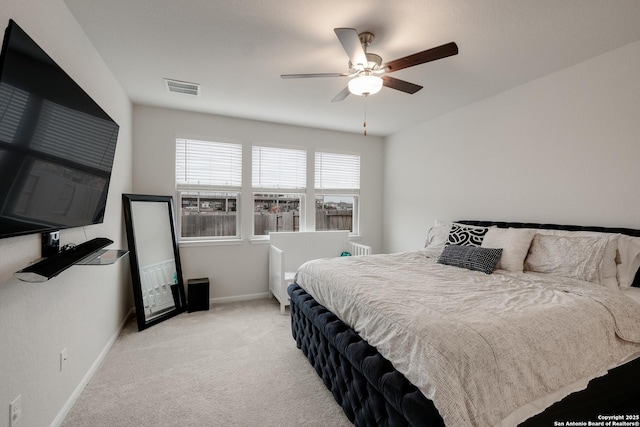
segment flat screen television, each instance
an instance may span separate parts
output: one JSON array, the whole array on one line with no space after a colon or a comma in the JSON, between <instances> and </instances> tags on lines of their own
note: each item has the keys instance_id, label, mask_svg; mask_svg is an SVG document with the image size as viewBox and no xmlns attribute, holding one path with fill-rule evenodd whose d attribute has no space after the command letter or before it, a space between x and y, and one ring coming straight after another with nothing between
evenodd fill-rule
<instances>
[{"instance_id":1,"label":"flat screen television","mask_svg":"<svg viewBox=\"0 0 640 427\"><path fill-rule=\"evenodd\" d=\"M63 70L11 19L5 33L0 59L0 238L30 234L95 224L103 222L119 127L64 70Z\"/></svg>"}]
</instances>

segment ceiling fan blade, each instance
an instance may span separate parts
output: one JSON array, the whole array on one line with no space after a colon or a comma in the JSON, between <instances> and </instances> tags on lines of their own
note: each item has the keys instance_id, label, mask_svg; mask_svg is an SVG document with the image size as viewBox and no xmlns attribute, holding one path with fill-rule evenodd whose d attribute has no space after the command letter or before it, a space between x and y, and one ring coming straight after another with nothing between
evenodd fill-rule
<instances>
[{"instance_id":1,"label":"ceiling fan blade","mask_svg":"<svg viewBox=\"0 0 640 427\"><path fill-rule=\"evenodd\" d=\"M283 74L282 73L281 78L285 79L300 78L308 78L329 77L337 77L348 76L348 74L346 73L313 73L311 74Z\"/></svg>"},{"instance_id":2,"label":"ceiling fan blade","mask_svg":"<svg viewBox=\"0 0 640 427\"><path fill-rule=\"evenodd\" d=\"M357 32L357 30L350 28L335 28L334 31L353 65L361 64L364 66L368 66L368 61Z\"/></svg>"},{"instance_id":3,"label":"ceiling fan blade","mask_svg":"<svg viewBox=\"0 0 640 427\"><path fill-rule=\"evenodd\" d=\"M387 70L387 72L392 72L417 65L436 60L455 55L458 53L458 48L455 42L452 42L436 47L411 55L388 62L384 66Z\"/></svg>"},{"instance_id":4,"label":"ceiling fan blade","mask_svg":"<svg viewBox=\"0 0 640 427\"><path fill-rule=\"evenodd\" d=\"M350 93L348 86L347 86L332 99L331 102L338 102L344 100Z\"/></svg>"},{"instance_id":5,"label":"ceiling fan blade","mask_svg":"<svg viewBox=\"0 0 640 427\"><path fill-rule=\"evenodd\" d=\"M384 86L401 91L406 93L413 94L422 89L424 87L402 80L398 79L388 76L383 76L382 78Z\"/></svg>"}]
</instances>

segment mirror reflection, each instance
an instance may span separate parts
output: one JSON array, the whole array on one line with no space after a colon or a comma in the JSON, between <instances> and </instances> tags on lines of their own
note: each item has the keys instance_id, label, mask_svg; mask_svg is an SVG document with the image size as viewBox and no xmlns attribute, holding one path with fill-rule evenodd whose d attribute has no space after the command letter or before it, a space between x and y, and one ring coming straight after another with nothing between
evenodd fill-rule
<instances>
[{"instance_id":1,"label":"mirror reflection","mask_svg":"<svg viewBox=\"0 0 640 427\"><path fill-rule=\"evenodd\" d=\"M132 281L136 306L136 313L139 331L168 318L184 310L184 291L173 217L173 205L171 196L157 196L124 194L123 199L130 254Z\"/></svg>"}]
</instances>

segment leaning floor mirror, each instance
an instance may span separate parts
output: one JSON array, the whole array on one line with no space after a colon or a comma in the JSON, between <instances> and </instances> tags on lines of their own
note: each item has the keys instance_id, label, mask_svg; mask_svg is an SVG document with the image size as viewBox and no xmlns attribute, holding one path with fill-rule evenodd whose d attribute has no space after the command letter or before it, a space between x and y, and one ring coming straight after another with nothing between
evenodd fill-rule
<instances>
[{"instance_id":1,"label":"leaning floor mirror","mask_svg":"<svg viewBox=\"0 0 640 427\"><path fill-rule=\"evenodd\" d=\"M173 201L172 196L163 196L128 194L122 195L131 266L131 272L138 328L139 332L186 310L185 295L174 220Z\"/></svg>"}]
</instances>

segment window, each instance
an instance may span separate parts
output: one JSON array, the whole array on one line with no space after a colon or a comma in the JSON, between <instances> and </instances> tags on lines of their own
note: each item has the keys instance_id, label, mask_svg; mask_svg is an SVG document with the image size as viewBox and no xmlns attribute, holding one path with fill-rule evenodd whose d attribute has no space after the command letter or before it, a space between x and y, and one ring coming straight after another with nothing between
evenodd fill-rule
<instances>
[{"instance_id":1,"label":"window","mask_svg":"<svg viewBox=\"0 0 640 427\"><path fill-rule=\"evenodd\" d=\"M240 238L240 217L237 213L242 183L242 144L182 139L176 139L176 187L178 194L180 210L180 237L187 239Z\"/></svg>"},{"instance_id":2,"label":"window","mask_svg":"<svg viewBox=\"0 0 640 427\"><path fill-rule=\"evenodd\" d=\"M321 152L315 152L315 194L316 230L349 230L353 233L358 233L358 204L360 184L360 156L344 154Z\"/></svg>"},{"instance_id":3,"label":"window","mask_svg":"<svg viewBox=\"0 0 640 427\"><path fill-rule=\"evenodd\" d=\"M254 235L259 236L278 231L299 231L300 223L300 215L304 210L304 194L306 187L306 151L302 150L257 146L252 146L252 186L254 194Z\"/></svg>"},{"instance_id":4,"label":"window","mask_svg":"<svg viewBox=\"0 0 640 427\"><path fill-rule=\"evenodd\" d=\"M247 227L252 223L254 237L266 237L270 232L312 230L315 222L315 230L347 230L356 235L359 231L360 165L360 155L325 152L316 152L313 166L307 163L307 150L251 145L251 182L242 182L243 174L243 145L239 143L209 141L181 138L176 141L176 178L178 225L181 240L237 239L251 232ZM307 179L313 171L314 187L307 188ZM241 199L253 206L244 205L244 214L240 208ZM315 212L315 221L304 216ZM241 227L241 214L245 216L245 225ZM245 192L244 200L241 196L243 188Z\"/></svg>"}]
</instances>

